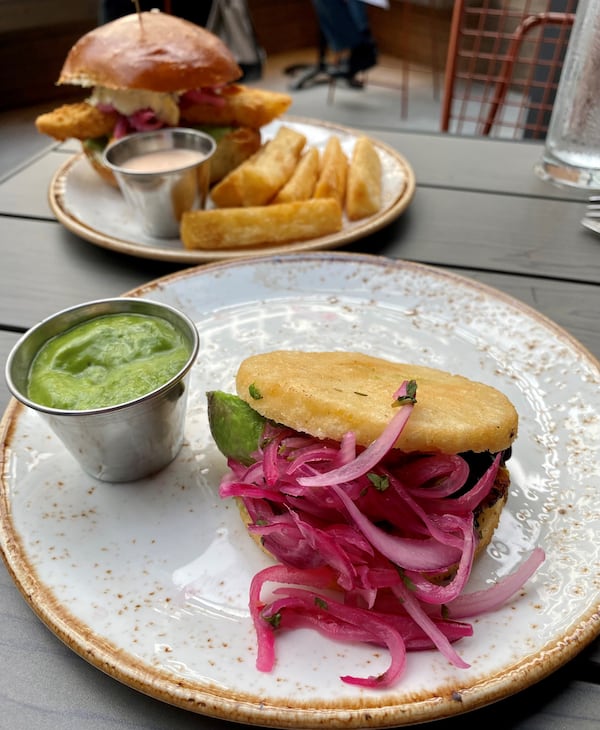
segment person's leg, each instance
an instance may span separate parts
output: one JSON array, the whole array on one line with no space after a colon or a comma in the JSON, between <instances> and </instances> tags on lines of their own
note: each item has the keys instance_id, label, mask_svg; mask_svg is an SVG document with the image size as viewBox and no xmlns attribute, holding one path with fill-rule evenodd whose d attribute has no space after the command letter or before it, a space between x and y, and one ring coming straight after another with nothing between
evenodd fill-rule
<instances>
[{"instance_id":1,"label":"person's leg","mask_svg":"<svg viewBox=\"0 0 600 730\"><path fill-rule=\"evenodd\" d=\"M360 37L359 42L365 38L370 36L370 27L365 3L360 0L347 0L346 4L347 6L348 12ZM359 44L356 41L352 47Z\"/></svg>"},{"instance_id":2,"label":"person's leg","mask_svg":"<svg viewBox=\"0 0 600 730\"><path fill-rule=\"evenodd\" d=\"M329 47L335 53L340 53L349 50L361 41L362 25L361 8L354 8L354 5L364 5L356 0L313 0L313 4L317 13L319 24ZM356 19L360 20L358 25Z\"/></svg>"},{"instance_id":3,"label":"person's leg","mask_svg":"<svg viewBox=\"0 0 600 730\"><path fill-rule=\"evenodd\" d=\"M368 16L365 4L360 0L313 0L321 30L327 42L328 47L334 53L334 63L328 72L333 76L346 78L351 85L361 89L362 83L355 78L356 74L375 65L377 58L377 49L371 35Z\"/></svg>"},{"instance_id":4,"label":"person's leg","mask_svg":"<svg viewBox=\"0 0 600 730\"><path fill-rule=\"evenodd\" d=\"M360 33L360 41L352 46L349 61L349 71L350 77L354 77L358 72L367 70L372 67L377 63L378 55L377 47L371 33L366 7L364 3L359 0L348 0L348 9Z\"/></svg>"}]
</instances>

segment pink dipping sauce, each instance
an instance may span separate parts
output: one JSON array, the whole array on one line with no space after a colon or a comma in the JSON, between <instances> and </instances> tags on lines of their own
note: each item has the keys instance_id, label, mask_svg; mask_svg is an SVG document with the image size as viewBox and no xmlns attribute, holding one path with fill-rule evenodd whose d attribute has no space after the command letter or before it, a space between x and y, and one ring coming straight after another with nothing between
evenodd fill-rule
<instances>
[{"instance_id":1,"label":"pink dipping sauce","mask_svg":"<svg viewBox=\"0 0 600 730\"><path fill-rule=\"evenodd\" d=\"M151 173L159 173L181 168L199 163L207 157L202 152L195 150L179 148L159 150L134 156L128 159L121 167L125 170L134 172Z\"/></svg>"}]
</instances>

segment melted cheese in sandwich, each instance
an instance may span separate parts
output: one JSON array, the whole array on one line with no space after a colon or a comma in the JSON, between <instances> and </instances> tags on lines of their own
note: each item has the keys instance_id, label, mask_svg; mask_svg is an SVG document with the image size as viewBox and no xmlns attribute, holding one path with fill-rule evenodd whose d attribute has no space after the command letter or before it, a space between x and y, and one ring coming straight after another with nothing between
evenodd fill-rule
<instances>
[{"instance_id":1,"label":"melted cheese in sandwich","mask_svg":"<svg viewBox=\"0 0 600 730\"><path fill-rule=\"evenodd\" d=\"M158 118L170 126L176 126L179 121L179 110L176 94L163 93L146 90L110 89L105 87L96 86L88 102L95 106L101 104L110 104L120 113L127 116L141 109L152 109Z\"/></svg>"}]
</instances>

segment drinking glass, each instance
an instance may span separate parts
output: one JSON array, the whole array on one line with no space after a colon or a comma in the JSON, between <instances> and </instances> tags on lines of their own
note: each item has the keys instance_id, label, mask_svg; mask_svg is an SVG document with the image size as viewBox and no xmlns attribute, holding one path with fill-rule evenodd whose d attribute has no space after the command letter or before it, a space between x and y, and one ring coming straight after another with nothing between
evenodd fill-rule
<instances>
[{"instance_id":1,"label":"drinking glass","mask_svg":"<svg viewBox=\"0 0 600 730\"><path fill-rule=\"evenodd\" d=\"M570 38L553 108L542 157L535 167L535 171L541 178L559 185L591 189L600 189L600 0L580 0Z\"/></svg>"}]
</instances>

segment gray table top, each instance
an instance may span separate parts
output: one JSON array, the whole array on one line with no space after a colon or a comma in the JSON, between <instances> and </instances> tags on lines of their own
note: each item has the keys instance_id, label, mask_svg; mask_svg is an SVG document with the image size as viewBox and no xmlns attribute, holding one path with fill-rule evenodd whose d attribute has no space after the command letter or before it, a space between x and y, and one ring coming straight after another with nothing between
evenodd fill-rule
<instances>
[{"instance_id":1,"label":"gray table top","mask_svg":"<svg viewBox=\"0 0 600 730\"><path fill-rule=\"evenodd\" d=\"M579 226L585 201L582 192L561 190L538 180L531 170L541 151L539 144L372 130L371 134L401 152L416 170L417 190L412 204L398 220L376 234L349 245L344 249L431 264L482 281L534 307L578 339L596 359L600 357L600 238ZM2 363L21 332L58 309L84 300L116 295L183 267L178 264L131 257L98 247L73 235L53 218L46 197L51 175L74 149L68 145L50 148L0 181L0 221L2 260L0 271L0 358ZM218 728L230 723L192 714L143 695L106 676L64 646L34 615L14 584L7 569L0 568L0 658L3 668L0 726L13 730L63 728L115 730L119 728ZM547 678L523 692L465 716L436 722L435 728L479 727L490 721L505 727L586 730L600 727L600 640L595 641L574 659ZM0 386L0 407L4 410L10 398L2 379Z\"/></svg>"}]
</instances>

